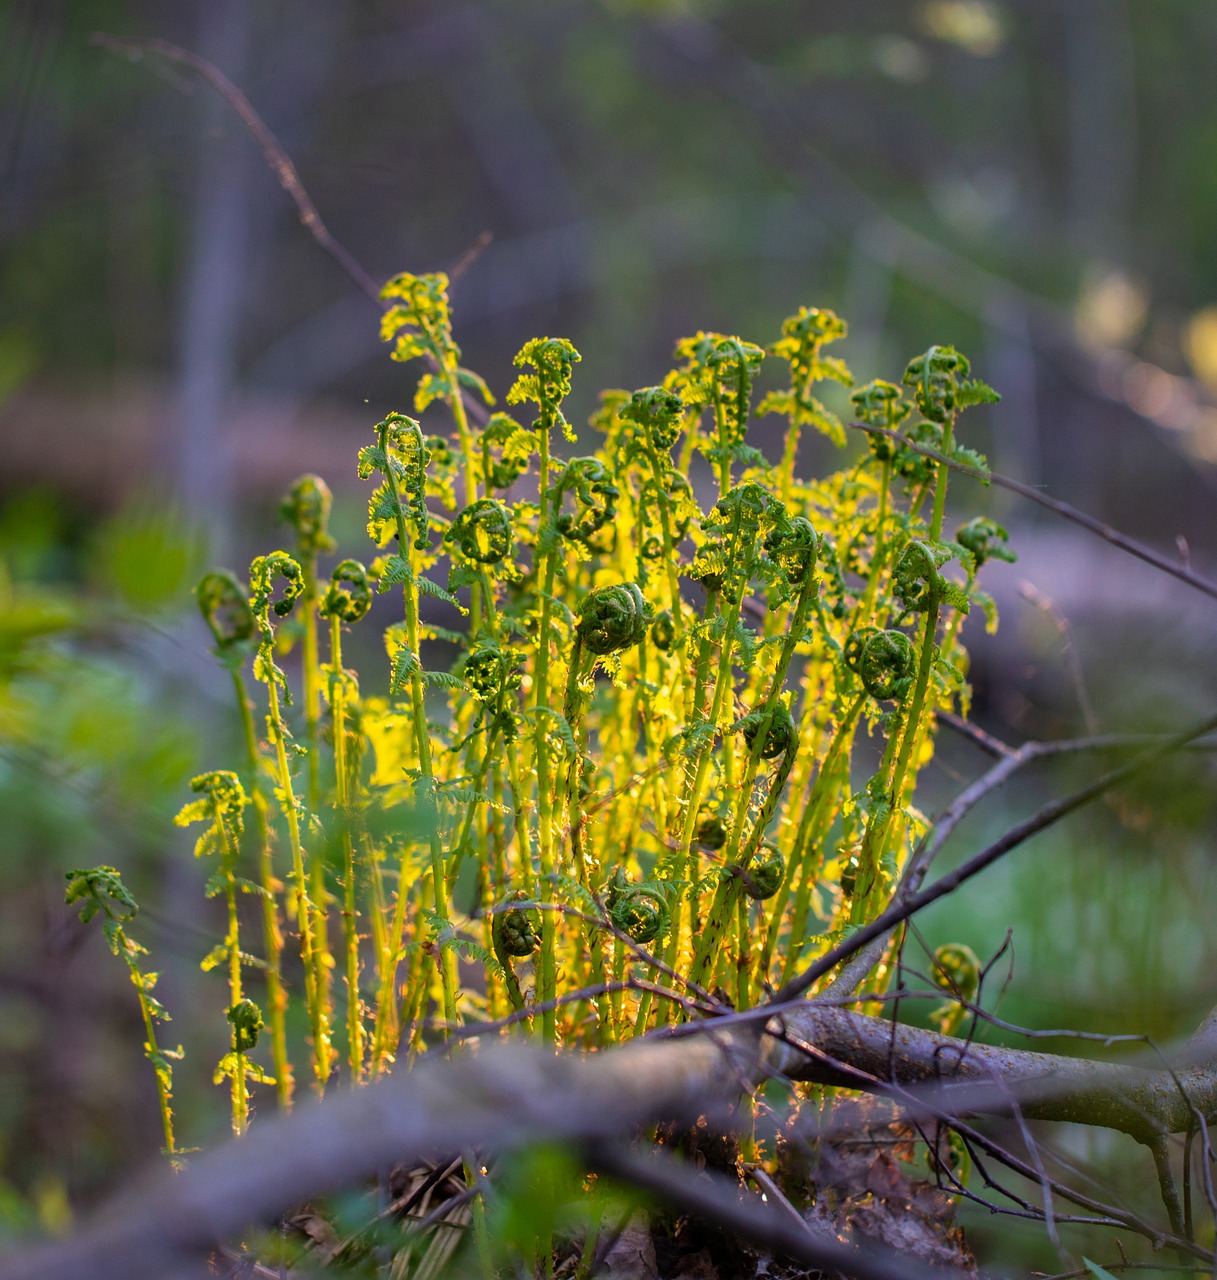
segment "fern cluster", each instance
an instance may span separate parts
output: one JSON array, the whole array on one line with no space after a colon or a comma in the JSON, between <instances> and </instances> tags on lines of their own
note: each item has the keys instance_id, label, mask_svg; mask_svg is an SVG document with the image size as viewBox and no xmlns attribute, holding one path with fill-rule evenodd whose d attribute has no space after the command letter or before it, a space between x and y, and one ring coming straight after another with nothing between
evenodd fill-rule
<instances>
[{"instance_id":1,"label":"fern cluster","mask_svg":"<svg viewBox=\"0 0 1217 1280\"><path fill-rule=\"evenodd\" d=\"M814 392L823 381L854 386L845 363L824 351L847 331L832 311L801 308L768 347L713 332L682 339L663 385L603 393L586 455L560 456L579 441L564 409L581 356L566 339L536 338L521 348L503 413L484 380L460 365L443 276L400 275L386 285L384 331L398 361L423 362L412 409L432 422L390 413L358 455L358 475L376 482L367 510L372 562L339 554L328 532L329 491L315 476L299 480L282 505L296 544L253 561L247 584L222 571L200 582L197 598L231 678L247 749L237 773L203 775L181 819L210 822L199 852L219 855L213 890L229 903L229 935L207 962L228 967L233 1048L221 1067L234 1089L234 1126L244 1125L247 1087L264 1079L289 1103L304 1054L288 1038L290 1000L307 1005L309 1069L319 1090L337 1076L357 1083L472 1022L495 1022L565 1046L604 1046L690 1014L711 995L746 1008L884 907L922 822L912 798L933 751L936 708L968 706L960 620L976 602L996 621L975 577L983 560L1008 557L1003 529L986 519L943 533L948 467L908 447L908 439L984 468L954 437L959 413L994 397L952 347L936 347L909 363L902 385L875 381L851 393L855 417L877 430L860 456L825 478L797 475L799 435L810 428L844 448L845 426ZM344 636L367 616L374 592L399 594L402 613L384 632L389 692L370 697L343 658ZM786 418L785 448L775 462L748 442L755 414ZM853 772L855 739L867 731L879 739L881 763L860 785ZM242 895L259 903L262 945L255 956L237 936ZM764 362L785 366L787 386L752 404ZM434 622L430 598L458 609L466 625L456 632ZM266 1070L252 1065L263 1017L270 1045Z\"/></svg>"}]
</instances>

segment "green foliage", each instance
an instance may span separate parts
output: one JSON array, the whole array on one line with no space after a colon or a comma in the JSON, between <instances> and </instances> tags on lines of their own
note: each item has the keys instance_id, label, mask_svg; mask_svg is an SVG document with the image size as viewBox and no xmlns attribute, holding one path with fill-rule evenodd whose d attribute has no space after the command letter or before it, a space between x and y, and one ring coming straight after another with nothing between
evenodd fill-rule
<instances>
[{"instance_id":1,"label":"green foliage","mask_svg":"<svg viewBox=\"0 0 1217 1280\"><path fill-rule=\"evenodd\" d=\"M138 612L151 613L179 606L200 566L201 541L171 512L146 506L136 506L105 522L94 539L90 559L94 578L100 587Z\"/></svg>"},{"instance_id":2,"label":"green foliage","mask_svg":"<svg viewBox=\"0 0 1217 1280\"><path fill-rule=\"evenodd\" d=\"M203 964L228 971L231 1042L215 1073L232 1091L234 1129L248 1123L248 1087L273 1080L284 1104L294 1093L289 1008L304 1000L312 1073L319 1091L339 1068L356 1082L432 1045L467 1018L507 1019L554 1043L604 1045L684 1016L676 1003L656 1003L654 983L673 971L748 1007L847 928L879 912L920 828L911 794L933 750L934 710L966 696L957 631L983 561L1008 557L1001 528L981 518L942 541L943 463L904 464L887 436L838 474L809 479L796 475L794 443L807 425L844 444L844 431L809 389L823 379L851 385L850 371L823 350L846 332L834 313L802 307L770 346L703 332L676 344L676 366L660 386L606 393L593 422L605 439L597 453L563 460L550 453L556 432L575 439L563 411L580 354L564 339L537 338L522 347L507 401L536 407L531 429L500 413L472 426L463 397L492 398L484 383L459 365L443 277L402 275L390 282L384 331L398 360L425 359L414 410L451 414L456 440L425 434L419 419L389 413L358 457L358 475L379 481L368 499L368 535L384 552L370 567L344 557L325 576L318 559L337 550L328 532L329 491L317 477L302 477L282 503L296 544L252 561L248 588L227 571L205 575L196 596L232 682L247 741L244 768L199 774L178 822L204 824L196 849L216 866L209 890L227 902L229 932ZM931 348L905 375L920 419L894 383L873 382L854 395L858 412L871 424L926 432L949 455L959 411L991 397L952 348ZM401 590L402 617L385 628L389 694L365 697L342 655L345 633L368 615L373 591ZM776 467L748 444L753 391L767 353L788 367L790 388L765 397L758 411L787 417L787 449ZM887 737L878 771L856 792L849 771L855 734L869 721ZM939 955L952 1023L975 985L958 955ZM241 938L240 898L252 893L263 911L262 953ZM423 612L430 599L458 607L468 620L464 633L443 632ZM262 736L244 670L249 661L266 699ZM700 452L718 488L707 507L696 496ZM834 861L823 850L843 830L853 852ZM511 1195L503 1194L503 1239L513 1238ZM244 985L265 975L266 997L255 1004ZM442 554L451 558L447 590L435 580ZM329 627L329 659L322 659L318 619ZM298 680L284 653L300 645ZM932 485L936 513L918 514ZM268 1042L275 1074L257 1063Z\"/></svg>"},{"instance_id":3,"label":"green foliage","mask_svg":"<svg viewBox=\"0 0 1217 1280\"><path fill-rule=\"evenodd\" d=\"M159 975L141 968L140 957L147 954L146 948L130 937L124 926L134 918L139 909L134 897L126 887L116 869L108 865L90 868L78 868L67 872L66 905L79 905L81 921L87 922L99 916L103 919L103 931L112 953L126 963L131 981L136 990L145 1030L145 1055L153 1069L164 1138L166 1154L175 1161L179 1150L175 1143L172 1106L172 1061L182 1057L181 1046L169 1051L157 1042L155 1023L169 1020L169 1016L153 993Z\"/></svg>"}]
</instances>

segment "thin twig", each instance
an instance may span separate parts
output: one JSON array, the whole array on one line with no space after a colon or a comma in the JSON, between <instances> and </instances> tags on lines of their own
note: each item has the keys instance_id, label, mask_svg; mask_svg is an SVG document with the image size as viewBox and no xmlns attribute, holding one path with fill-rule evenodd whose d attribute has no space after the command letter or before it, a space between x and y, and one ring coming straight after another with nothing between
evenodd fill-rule
<instances>
[{"instance_id":1,"label":"thin twig","mask_svg":"<svg viewBox=\"0 0 1217 1280\"><path fill-rule=\"evenodd\" d=\"M1105 1048L1118 1043L1152 1044L1152 1038L1145 1033L1120 1033L1088 1032L1075 1029L1044 1029L1030 1028L1002 1019L980 1005L955 992L947 993L940 989L927 989L926 991L876 992L833 997L817 995L814 1003L846 1008L854 1004L888 1004L901 1000L942 1001L948 993L951 1001L985 1023L1027 1038L1051 1038L1074 1039L1102 1044ZM911 975L930 983L929 976L910 968Z\"/></svg>"},{"instance_id":2,"label":"thin twig","mask_svg":"<svg viewBox=\"0 0 1217 1280\"><path fill-rule=\"evenodd\" d=\"M1083 1207L1112 1218L1157 1244L1164 1243L1198 1257L1205 1256L1203 1252L1179 1235L1165 1233L1137 1215L1094 1199L1065 1185L1039 1168L1022 1160L978 1131L961 1122L959 1114L969 1109L967 1101L948 1107L938 1105L929 1091L919 1089L915 1091L859 1068L828 1053L820 1046L797 1036L788 1036L789 1042L810 1060L820 1062L839 1074L839 1082L876 1093L898 1102L908 1110L911 1116L924 1115L947 1124L1017 1173L1036 1184L1046 1179L1055 1193ZM1009 1098L1015 1097L1005 1081L992 1072L989 1081Z\"/></svg>"},{"instance_id":3,"label":"thin twig","mask_svg":"<svg viewBox=\"0 0 1217 1280\"><path fill-rule=\"evenodd\" d=\"M1216 714L1172 737L1060 800L1052 802L1010 829L1000 838L922 891L895 903L870 923L863 926L783 986L775 995L771 1010L795 1000L835 967L927 906L952 893L962 884L984 870L1031 837L1083 806L1142 769L1217 728Z\"/></svg>"},{"instance_id":4,"label":"thin twig","mask_svg":"<svg viewBox=\"0 0 1217 1280\"><path fill-rule=\"evenodd\" d=\"M1172 560L1124 534L1102 521L1066 503L1017 480L961 462L913 440L897 430L853 421L850 427L868 434L886 436L923 455L986 484L992 484L1020 495L1087 529L1109 543L1217 600L1217 583L1194 572L1187 566Z\"/></svg>"},{"instance_id":5,"label":"thin twig","mask_svg":"<svg viewBox=\"0 0 1217 1280\"><path fill-rule=\"evenodd\" d=\"M1053 1192L1053 1180L1048 1174L1040 1154L1039 1148L1016 1102L1012 1102L1011 1113L1038 1179L1043 1208L1045 1232L1061 1260L1067 1263L1076 1261L1063 1247L1057 1226Z\"/></svg>"},{"instance_id":6,"label":"thin twig","mask_svg":"<svg viewBox=\"0 0 1217 1280\"><path fill-rule=\"evenodd\" d=\"M446 273L450 281L454 281L466 272L473 263L489 246L493 240L493 232L484 229L456 260Z\"/></svg>"},{"instance_id":7,"label":"thin twig","mask_svg":"<svg viewBox=\"0 0 1217 1280\"><path fill-rule=\"evenodd\" d=\"M157 37L137 38L122 37L99 31L91 34L90 44L137 59L148 52L188 67L208 82L239 117L260 150L268 166L297 208L301 222L317 242L338 264L379 309L384 309L379 286L341 243L332 236L304 187L293 162L244 93L212 62L188 50Z\"/></svg>"},{"instance_id":8,"label":"thin twig","mask_svg":"<svg viewBox=\"0 0 1217 1280\"><path fill-rule=\"evenodd\" d=\"M992 756L999 758L1013 754L1014 749L968 720L948 710L940 708L935 710L935 719L971 741L979 748Z\"/></svg>"},{"instance_id":9,"label":"thin twig","mask_svg":"<svg viewBox=\"0 0 1217 1280\"><path fill-rule=\"evenodd\" d=\"M321 248L332 257L382 315L387 307L379 286L348 249L332 235L304 186L289 155L244 94L215 64L197 54L160 38L130 38L94 31L89 40L95 46L136 59L150 53L188 67L208 82L239 117L261 152L269 168L295 205L301 222ZM491 234L484 230L454 264L450 279L464 272L490 242ZM488 411L483 403L462 386L459 391L467 413L482 425L488 420ZM427 352L422 356L433 369L439 368L433 353Z\"/></svg>"},{"instance_id":10,"label":"thin twig","mask_svg":"<svg viewBox=\"0 0 1217 1280\"><path fill-rule=\"evenodd\" d=\"M997 763L966 787L939 816L910 856L892 899L893 907L911 898L921 886L930 867L948 838L967 814L986 797L1005 783L1018 770L1035 761L1059 755L1118 749L1163 739L1140 735L1109 734L1051 742L1030 741L1015 749L1003 747ZM888 945L890 932L878 937L854 957L819 995L834 997L853 992L881 959Z\"/></svg>"}]
</instances>

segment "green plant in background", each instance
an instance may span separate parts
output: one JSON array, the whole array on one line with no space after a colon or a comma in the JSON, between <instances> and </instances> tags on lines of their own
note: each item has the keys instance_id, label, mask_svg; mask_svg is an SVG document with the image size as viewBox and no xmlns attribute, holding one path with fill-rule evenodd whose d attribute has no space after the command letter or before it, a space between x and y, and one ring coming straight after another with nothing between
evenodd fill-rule
<instances>
[{"instance_id":1,"label":"green plant in background","mask_svg":"<svg viewBox=\"0 0 1217 1280\"><path fill-rule=\"evenodd\" d=\"M0 810L3 814L7 917L3 960L6 984L43 982L49 995L32 998L25 1015L10 1009L2 1054L12 1119L54 1073L46 1064L65 1043L55 991L67 988L83 1008L101 1012L90 968L75 968L75 948L36 948L38 897L67 875L82 910L107 922L107 944L123 959L140 995L141 1041L150 1044L163 1146L177 1159L182 1149L170 1140L170 1069L177 1051L158 1043L160 1004L141 949L155 935L131 933L135 899L145 901L149 875L162 872L165 828L181 801L182 780L196 771L193 730L160 695L175 678L149 661L148 621L182 608L199 567L197 539L172 511L137 503L107 517L75 546L70 533L78 514L46 491L34 490L8 500L0 514ZM124 1075L107 1076L103 1068L94 1079L88 1106L91 1116L58 1098L54 1114L75 1133L94 1118L125 1136L143 1119ZM8 1178L41 1186L40 1153L32 1142L9 1148ZM98 1022L90 1028L93 1061L104 1064L122 1033ZM111 867L122 858L125 902ZM136 631L141 636L134 662L127 641Z\"/></svg>"},{"instance_id":2,"label":"green plant in background","mask_svg":"<svg viewBox=\"0 0 1217 1280\"><path fill-rule=\"evenodd\" d=\"M145 1054L153 1068L166 1155L176 1164L181 1153L175 1142L172 1105L172 1061L182 1057L181 1046L171 1050L159 1045L155 1023L169 1020L169 1015L153 994L158 975L141 967L140 957L147 954L147 949L130 937L125 928L138 912L138 905L114 868L105 865L87 869L75 869L67 873L66 901L68 905L79 904L81 921L87 922L100 915L103 919L103 931L111 951L126 963L131 981L136 990L145 1032Z\"/></svg>"},{"instance_id":3,"label":"green plant in background","mask_svg":"<svg viewBox=\"0 0 1217 1280\"><path fill-rule=\"evenodd\" d=\"M606 393L591 423L601 439L594 451L564 460L554 454L555 432L577 443L563 408L580 355L567 340L536 338L521 349L508 404L533 406L534 420L467 410L466 394L493 408L489 387L459 363L443 276L398 276L387 286L384 331L398 360L426 360L413 407L448 406L456 447L404 414L390 413L358 456L359 476L379 480L368 502L368 534L380 552L371 565L344 557L327 574L329 491L316 476L298 480L281 507L297 545L253 560L248 587L226 570L205 575L196 594L233 687L246 749L240 771L203 773L178 821L208 822L197 851L217 859L209 891L225 899L228 932L207 962L227 969L232 1046L218 1073L230 1081L235 1129L248 1122L248 1081L271 1079L252 1059L262 1015L245 986L260 973L279 1101L292 1100L291 1005L303 1001L315 1088L365 1079L443 1039L468 1019L515 1022L552 1045L604 1046L685 1016L687 992L711 990L745 1008L884 907L922 821L912 802L917 779L933 752L936 708L967 705L959 622L975 599L996 622L975 576L985 559L1009 557L1001 528L983 518L944 538L947 467L878 432L861 458L823 479L798 475L799 434L809 426L844 446L844 426L812 392L817 382L853 383L845 364L823 350L846 333L832 312L801 308L770 348L707 332L677 344L677 365L660 386ZM954 437L960 412L994 397L953 348L934 348L908 365L903 385L874 381L851 396L862 421L983 467ZM343 659L344 635L391 589L400 588L401 614L385 628L389 692L369 697ZM754 389L766 357L786 366L789 388L768 393L757 411L787 417L785 445L776 463L747 441ZM878 768L860 788L853 781L854 743L864 727L884 743ZM262 954L255 959L240 940L243 897L261 902ZM970 1000L967 964L942 952L943 988ZM437 624L429 600L465 619L458 631ZM260 723L246 672L265 688Z\"/></svg>"}]
</instances>

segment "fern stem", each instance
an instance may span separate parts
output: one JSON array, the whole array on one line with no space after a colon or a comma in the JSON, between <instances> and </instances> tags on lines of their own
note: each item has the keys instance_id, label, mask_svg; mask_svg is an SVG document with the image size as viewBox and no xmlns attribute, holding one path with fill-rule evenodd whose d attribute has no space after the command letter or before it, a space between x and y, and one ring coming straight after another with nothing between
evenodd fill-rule
<instances>
[{"instance_id":1,"label":"fern stem","mask_svg":"<svg viewBox=\"0 0 1217 1280\"><path fill-rule=\"evenodd\" d=\"M278 891L280 887L274 869L273 845L266 797L260 774L260 756L254 723L252 704L241 672L234 668L231 673L243 731L248 777L247 790L251 797L258 843L267 999L267 1015L275 1074L277 1099L281 1107L289 1108L292 1101L294 1077L287 1049L286 1032L287 995L281 977L281 958L283 946Z\"/></svg>"}]
</instances>

